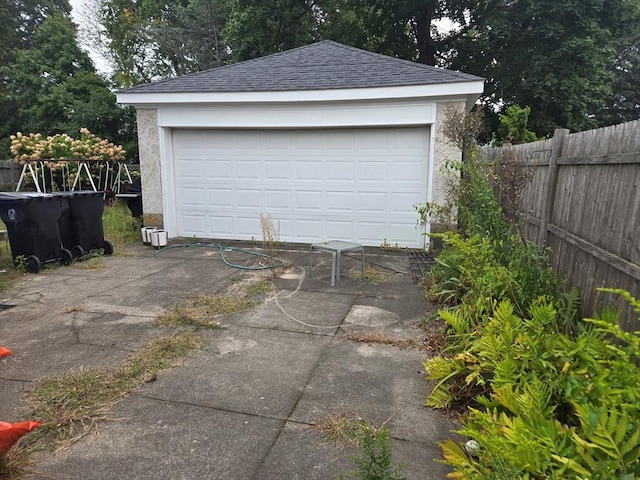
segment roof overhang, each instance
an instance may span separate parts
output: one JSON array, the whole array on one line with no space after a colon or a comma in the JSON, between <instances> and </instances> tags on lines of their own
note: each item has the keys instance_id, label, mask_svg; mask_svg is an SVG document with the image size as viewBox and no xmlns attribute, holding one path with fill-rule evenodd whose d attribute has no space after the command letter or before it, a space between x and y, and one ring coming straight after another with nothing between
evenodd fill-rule
<instances>
[{"instance_id":1,"label":"roof overhang","mask_svg":"<svg viewBox=\"0 0 640 480\"><path fill-rule=\"evenodd\" d=\"M307 90L281 91L241 92L154 92L150 93L130 91L122 91L117 93L117 103L143 108L150 108L163 106L221 104L281 103L326 102L421 98L437 98L460 97L466 98L467 112L471 109L482 93L484 88L484 80L457 82L425 85L370 88Z\"/></svg>"}]
</instances>

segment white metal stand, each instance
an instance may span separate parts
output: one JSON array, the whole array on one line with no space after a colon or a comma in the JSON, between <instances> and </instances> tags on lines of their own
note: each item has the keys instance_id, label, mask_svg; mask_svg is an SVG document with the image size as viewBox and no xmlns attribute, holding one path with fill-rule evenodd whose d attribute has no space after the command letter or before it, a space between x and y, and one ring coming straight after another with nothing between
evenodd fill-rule
<instances>
[{"instance_id":1,"label":"white metal stand","mask_svg":"<svg viewBox=\"0 0 640 480\"><path fill-rule=\"evenodd\" d=\"M29 161L23 167L16 189L16 191L19 191L28 169L29 173L33 179L37 192L42 192L42 191L39 185L38 176L38 169L36 164L35 172L33 167Z\"/></svg>"}]
</instances>

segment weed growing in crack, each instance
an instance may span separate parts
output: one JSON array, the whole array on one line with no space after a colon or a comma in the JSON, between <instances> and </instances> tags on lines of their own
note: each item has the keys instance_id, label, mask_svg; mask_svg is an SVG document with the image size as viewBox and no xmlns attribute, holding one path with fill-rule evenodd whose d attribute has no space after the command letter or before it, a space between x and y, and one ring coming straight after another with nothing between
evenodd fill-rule
<instances>
[{"instance_id":1,"label":"weed growing in crack","mask_svg":"<svg viewBox=\"0 0 640 480\"><path fill-rule=\"evenodd\" d=\"M179 303L175 305L169 310L159 316L156 320L156 325L161 326L191 326L207 328L220 328L220 323L215 320L218 316L235 313L246 310L253 307L254 303L250 299L237 296L213 295L200 295L191 299L184 303Z\"/></svg>"},{"instance_id":2,"label":"weed growing in crack","mask_svg":"<svg viewBox=\"0 0 640 480\"><path fill-rule=\"evenodd\" d=\"M57 377L40 381L27 395L32 417L42 423L41 427L21 439L4 457L0 458L0 478L13 480L24 477L32 452L48 449L64 448L77 441L96 429L100 422L109 419L110 408L140 385L154 380L160 371L174 366L192 351L201 348L203 340L192 332L184 332L177 335L164 337L149 342L142 351L132 356L121 367L94 369L82 369Z\"/></svg>"}]
</instances>

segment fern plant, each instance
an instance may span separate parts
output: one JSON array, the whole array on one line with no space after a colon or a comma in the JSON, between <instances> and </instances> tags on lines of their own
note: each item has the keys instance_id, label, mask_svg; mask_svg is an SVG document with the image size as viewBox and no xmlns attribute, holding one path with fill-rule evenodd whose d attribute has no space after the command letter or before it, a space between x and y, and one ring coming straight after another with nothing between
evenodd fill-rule
<instances>
[{"instance_id":1,"label":"fern plant","mask_svg":"<svg viewBox=\"0 0 640 480\"><path fill-rule=\"evenodd\" d=\"M461 381L483 385L484 394L474 399L481 408L470 409L460 434L473 438L480 447L475 457L450 440L442 444L444 460L456 469L449 477L458 479L521 478L525 479L628 480L640 477L640 370L640 339L638 333L625 332L619 327L617 313L608 310L594 319L585 319L588 325L573 338L558 331L555 317L559 314L549 299L541 298L530 309L527 318L518 318L509 302L499 304L474 341L467 342L468 350L447 358L436 357L424 367L434 366L433 373L440 378L432 394L431 405L456 401L454 387ZM630 298L634 309L640 306L637 300ZM473 373L479 370L484 373L481 380Z\"/></svg>"},{"instance_id":2,"label":"fern plant","mask_svg":"<svg viewBox=\"0 0 640 480\"><path fill-rule=\"evenodd\" d=\"M393 468L391 454L391 443L388 435L388 430L385 425L377 429L365 423L361 423L361 433L359 437L359 443L363 453L359 456L351 456L357 468L358 469L349 473L351 478L358 478L362 480L407 480L400 473L404 466L404 464L397 468ZM337 479L344 479L344 476L339 475Z\"/></svg>"}]
</instances>

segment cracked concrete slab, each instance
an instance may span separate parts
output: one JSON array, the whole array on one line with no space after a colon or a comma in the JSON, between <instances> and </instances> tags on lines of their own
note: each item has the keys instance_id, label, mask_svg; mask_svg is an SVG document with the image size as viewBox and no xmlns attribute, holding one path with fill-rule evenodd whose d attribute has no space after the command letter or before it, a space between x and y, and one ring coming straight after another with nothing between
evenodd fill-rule
<instances>
[{"instance_id":1,"label":"cracked concrete slab","mask_svg":"<svg viewBox=\"0 0 640 480\"><path fill-rule=\"evenodd\" d=\"M425 356L414 350L402 350L390 345L371 344L335 339L316 368L291 417L295 422L314 423L328 418L332 413L352 411L376 425L386 424L396 438L435 445L434 439L445 439L452 426L451 421L440 413L424 406L428 390L422 363Z\"/></svg>"},{"instance_id":2,"label":"cracked concrete slab","mask_svg":"<svg viewBox=\"0 0 640 480\"><path fill-rule=\"evenodd\" d=\"M88 435L64 451L37 453L33 478L108 479L186 479L219 478L228 480L298 478L333 478L354 468L346 453L358 453L358 448L337 448L311 427L314 423L345 411L355 412L376 426L386 422L392 438L394 460L408 463L403 475L412 480L433 480L444 477L449 468L432 461L440 455L437 444L458 427L450 418L423 406L429 386L421 367L427 352L346 340L345 333L380 333L389 337L419 339L421 333L413 325L429 313L423 292L412 283L406 255L366 248L367 263L383 272L384 280L376 283L360 280L358 258L344 260L345 275L338 286L330 287L329 264L319 260L310 279L308 246L285 245L278 254L289 266L276 272L238 270L225 265L214 248L174 248L154 256L154 250L141 244L132 246L129 257L103 257L104 269L63 268L27 276L10 291L0 294L0 302L16 306L0 312L0 345L11 347L15 354L0 361L0 420L22 420L29 411L22 394L38 378L59 376L72 369L117 366L151 339L175 332L176 328L156 328L154 318L173 304L201 294L246 295L248 284L270 278L276 291L251 296L262 301L252 310L218 318L225 328L195 332L206 340L206 346L117 404L96 435ZM257 245L231 243L251 250Z\"/></svg>"},{"instance_id":3,"label":"cracked concrete slab","mask_svg":"<svg viewBox=\"0 0 640 480\"><path fill-rule=\"evenodd\" d=\"M37 470L48 478L63 478L69 480L106 480L133 479L141 480L214 479L252 479L269 450L284 422L279 420L209 409L182 403L175 403L134 396L123 401L114 409L113 416L115 420L101 426L97 434L87 436L80 442L65 450L37 455Z\"/></svg>"},{"instance_id":4,"label":"cracked concrete slab","mask_svg":"<svg viewBox=\"0 0 640 480\"><path fill-rule=\"evenodd\" d=\"M311 373L332 337L241 327L234 327L218 331L210 347L187 360L178 373L170 372L158 376L161 381L144 386L142 391L145 396L162 399L274 418L286 418L294 407Z\"/></svg>"},{"instance_id":5,"label":"cracked concrete slab","mask_svg":"<svg viewBox=\"0 0 640 480\"><path fill-rule=\"evenodd\" d=\"M267 294L265 300L250 311L235 316L230 321L235 325L278 330L326 335L334 335L351 309L354 298L350 295L339 295L319 292L313 293L298 291L279 290ZM320 300L324 306L320 314L317 309L317 300Z\"/></svg>"}]
</instances>

